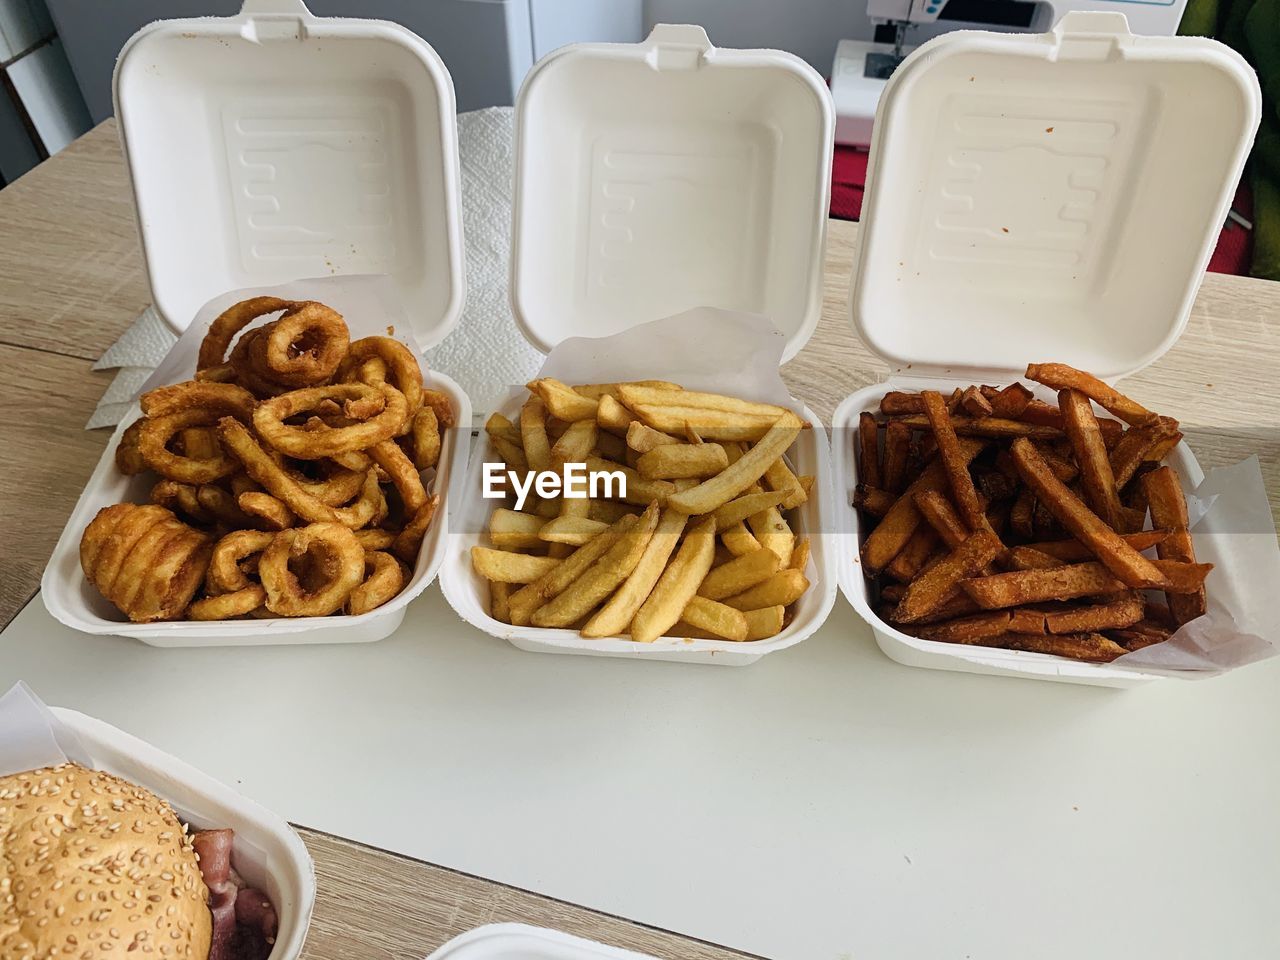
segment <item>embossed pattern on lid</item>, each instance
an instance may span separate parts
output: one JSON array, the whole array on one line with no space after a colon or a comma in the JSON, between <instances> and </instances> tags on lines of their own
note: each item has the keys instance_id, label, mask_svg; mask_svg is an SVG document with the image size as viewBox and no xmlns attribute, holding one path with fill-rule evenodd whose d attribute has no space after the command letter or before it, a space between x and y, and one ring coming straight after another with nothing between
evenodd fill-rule
<instances>
[{"instance_id":1,"label":"embossed pattern on lid","mask_svg":"<svg viewBox=\"0 0 1280 960\"><path fill-rule=\"evenodd\" d=\"M541 60L526 78L516 103L517 154L512 247L511 309L527 338L543 352L570 336L600 337L692 308L710 306L765 314L789 338L785 358L793 356L813 333L821 308L821 277L834 123L829 91L815 71L798 58L777 51L715 49L700 26L660 25L640 44L583 44L566 47Z\"/></svg>"},{"instance_id":2,"label":"embossed pattern on lid","mask_svg":"<svg viewBox=\"0 0 1280 960\"><path fill-rule=\"evenodd\" d=\"M1029 361L1053 357L1112 379L1142 368L1164 353L1181 333L1260 119L1257 79L1243 59L1222 44L1195 37L1134 37L1121 13L1072 13L1047 35L952 32L924 44L905 60L887 85L877 113L850 305L853 322L867 344L898 370L993 379L1016 373Z\"/></svg>"},{"instance_id":3,"label":"embossed pattern on lid","mask_svg":"<svg viewBox=\"0 0 1280 960\"><path fill-rule=\"evenodd\" d=\"M409 308L413 337L423 350L441 341L458 319L464 297L455 103L451 79L441 60L427 43L402 26L382 21L312 17L301 0L249 0L234 17L159 21L141 29L123 48L114 75L116 110L136 201L143 249L155 305L167 323L181 332L204 302L228 290L335 274L391 274Z\"/></svg>"}]
</instances>

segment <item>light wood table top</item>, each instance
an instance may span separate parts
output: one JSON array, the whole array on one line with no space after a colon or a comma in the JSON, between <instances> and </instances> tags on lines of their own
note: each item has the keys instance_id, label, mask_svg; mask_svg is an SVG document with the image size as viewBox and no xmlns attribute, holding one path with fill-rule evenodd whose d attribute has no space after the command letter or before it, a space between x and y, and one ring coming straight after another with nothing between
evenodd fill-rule
<instances>
[{"instance_id":1,"label":"light wood table top","mask_svg":"<svg viewBox=\"0 0 1280 960\"><path fill-rule=\"evenodd\" d=\"M6 624L34 593L49 552L109 436L107 431L85 432L83 426L113 374L91 372L91 364L150 302L138 247L132 202L112 120L108 121L0 193L0 381L0 525L6 544L0 555L0 624ZM667 958L726 958L740 954L441 868L376 851L308 830L301 831L317 862L320 891L306 955L313 960L423 957L447 938L482 923L511 920L550 926ZM1280 381L1273 372L1280 363L1280 284L1211 274L1206 277L1185 334L1165 357L1125 383L1143 404L1183 420L1192 447L1206 468L1259 454L1274 512L1280 512ZM847 293L856 225L832 220L828 237L823 315L812 342L783 370L788 384L825 422L848 393L884 378L887 369L854 334L847 313Z\"/></svg>"}]
</instances>

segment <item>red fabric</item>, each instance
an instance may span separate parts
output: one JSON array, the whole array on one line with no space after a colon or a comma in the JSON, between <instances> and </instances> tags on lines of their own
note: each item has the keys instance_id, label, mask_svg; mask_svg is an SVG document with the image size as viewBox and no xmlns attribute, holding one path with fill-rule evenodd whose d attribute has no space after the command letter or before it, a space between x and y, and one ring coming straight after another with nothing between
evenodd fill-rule
<instances>
[{"instance_id":1,"label":"red fabric","mask_svg":"<svg viewBox=\"0 0 1280 960\"><path fill-rule=\"evenodd\" d=\"M1252 232L1234 221L1229 220L1219 236L1218 242L1207 269L1212 272L1241 275L1248 275L1252 253ZM1252 195L1246 180L1243 180L1237 190L1232 206L1245 219L1252 219Z\"/></svg>"},{"instance_id":2,"label":"red fabric","mask_svg":"<svg viewBox=\"0 0 1280 960\"><path fill-rule=\"evenodd\" d=\"M830 215L836 219L858 220L861 212L868 157L866 151L853 147L837 145L834 151ZM1221 233L1208 267L1211 272L1248 275L1252 249L1252 232L1231 221ZM1242 181L1233 203L1234 209L1247 219L1251 218L1252 200L1248 185Z\"/></svg>"},{"instance_id":3,"label":"red fabric","mask_svg":"<svg viewBox=\"0 0 1280 960\"><path fill-rule=\"evenodd\" d=\"M834 150L830 215L837 219L858 220L860 216L867 164L867 152L853 147L837 145Z\"/></svg>"}]
</instances>

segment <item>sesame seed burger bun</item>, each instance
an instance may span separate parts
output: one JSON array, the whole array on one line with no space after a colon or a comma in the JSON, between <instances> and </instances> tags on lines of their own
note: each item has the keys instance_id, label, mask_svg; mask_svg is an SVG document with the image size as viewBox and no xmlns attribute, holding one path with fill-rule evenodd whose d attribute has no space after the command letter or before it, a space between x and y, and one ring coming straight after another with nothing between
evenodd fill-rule
<instances>
[{"instance_id":1,"label":"sesame seed burger bun","mask_svg":"<svg viewBox=\"0 0 1280 960\"><path fill-rule=\"evenodd\" d=\"M206 890L191 843L170 805L143 788L109 774L68 764L0 777L0 958L99 958L132 956L170 960L207 960L210 947L211 923Z\"/></svg>"}]
</instances>

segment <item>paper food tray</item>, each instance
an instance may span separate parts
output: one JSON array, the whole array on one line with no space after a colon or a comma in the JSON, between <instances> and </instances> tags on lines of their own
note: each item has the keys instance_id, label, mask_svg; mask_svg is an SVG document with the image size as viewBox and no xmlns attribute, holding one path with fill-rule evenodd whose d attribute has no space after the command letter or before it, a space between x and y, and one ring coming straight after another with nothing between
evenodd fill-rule
<instances>
[{"instance_id":1,"label":"paper food tray","mask_svg":"<svg viewBox=\"0 0 1280 960\"><path fill-rule=\"evenodd\" d=\"M41 580L41 594L48 611L60 622L87 633L128 636L155 646L171 647L377 641L391 634L402 622L406 606L432 582L445 556L451 486L460 483L465 473L470 436L470 401L456 383L445 375L427 371L426 384L447 394L454 405L458 427L442 432L442 451L430 489L442 499L405 588L387 603L361 616L343 616L206 621L167 621L145 624L131 623L90 585L80 566L79 543L85 527L102 507L119 502L146 503L153 476L148 473L133 477L123 475L114 464L115 450L124 431L141 413L136 409L119 424L64 528ZM202 308L200 321L179 340L145 387L189 379L195 368L196 353L208 320L236 300L267 293L287 299L316 299L330 304L346 316L353 338L384 332L389 317L394 325L397 291L387 277L331 277L268 288L228 292Z\"/></svg>"},{"instance_id":2,"label":"paper food tray","mask_svg":"<svg viewBox=\"0 0 1280 960\"><path fill-rule=\"evenodd\" d=\"M15 725L3 767L18 773L35 757L41 758L36 766L51 766L69 759L115 775L147 789L170 803L181 820L195 829L231 828L235 833L231 864L249 885L268 894L280 924L269 960L294 960L301 956L317 890L312 859L299 836L283 819L194 768L147 743L101 721L69 709L47 708L21 683L2 698L7 716Z\"/></svg>"},{"instance_id":3,"label":"paper food tray","mask_svg":"<svg viewBox=\"0 0 1280 960\"><path fill-rule=\"evenodd\" d=\"M486 925L463 933L448 942L432 953L428 960L654 960L648 956L607 946L553 930L512 923Z\"/></svg>"},{"instance_id":4,"label":"paper food tray","mask_svg":"<svg viewBox=\"0 0 1280 960\"><path fill-rule=\"evenodd\" d=\"M850 295L850 319L864 343L891 366L890 381L859 391L842 402L833 420L834 484L843 526L837 566L844 594L870 626L882 651L900 663L942 669L1116 686L1145 682L1158 673L1119 664L1089 664L1038 654L918 640L889 627L873 613L858 558L860 518L850 503L858 475L852 446L859 412L876 410L885 391L1013 383L1029 362L1062 361L1113 381L1158 360L1182 331L1259 121L1260 95L1255 74L1237 53L1214 41L1188 37L1152 38L1131 35L1122 13L1071 12L1047 34L949 33L922 45L894 72L879 103L871 148L866 197ZM1181 443L1168 458L1186 484L1197 485L1203 476L1192 452ZM1223 538L1213 538L1203 558L1229 569ZM1186 177L1186 157L1194 157L1194 176ZM1176 181L1179 204L1168 205Z\"/></svg>"}]
</instances>

